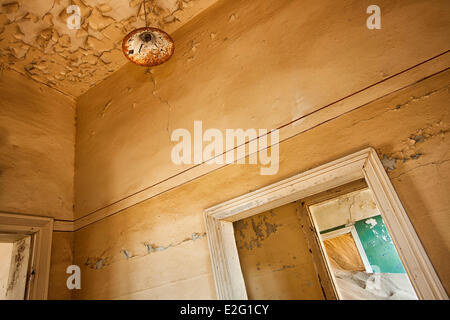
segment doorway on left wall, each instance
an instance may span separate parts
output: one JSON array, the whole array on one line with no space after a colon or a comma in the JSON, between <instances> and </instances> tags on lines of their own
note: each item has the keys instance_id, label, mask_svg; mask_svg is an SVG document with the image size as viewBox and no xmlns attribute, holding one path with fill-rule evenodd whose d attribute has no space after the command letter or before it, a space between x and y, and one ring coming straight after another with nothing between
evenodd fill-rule
<instances>
[{"instance_id":1,"label":"doorway on left wall","mask_svg":"<svg viewBox=\"0 0 450 320\"><path fill-rule=\"evenodd\" d=\"M24 300L27 294L28 283L30 271L30 265L32 246L32 239L31 235L21 234L12 234L4 233L0 235L0 300Z\"/></svg>"}]
</instances>

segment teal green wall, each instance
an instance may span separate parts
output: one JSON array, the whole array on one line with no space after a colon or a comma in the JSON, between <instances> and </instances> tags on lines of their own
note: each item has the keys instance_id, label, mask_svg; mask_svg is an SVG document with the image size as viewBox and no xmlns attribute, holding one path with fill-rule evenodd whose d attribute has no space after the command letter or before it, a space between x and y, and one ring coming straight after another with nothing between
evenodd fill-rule
<instances>
[{"instance_id":1,"label":"teal green wall","mask_svg":"<svg viewBox=\"0 0 450 320\"><path fill-rule=\"evenodd\" d=\"M404 268L383 221L381 215L380 215L367 219L361 220L355 223L355 227L361 242L370 264L372 267L374 272L389 273L405 273ZM370 219L374 219L378 223L374 226L365 222ZM379 271L373 267L378 266L381 270Z\"/></svg>"}]
</instances>

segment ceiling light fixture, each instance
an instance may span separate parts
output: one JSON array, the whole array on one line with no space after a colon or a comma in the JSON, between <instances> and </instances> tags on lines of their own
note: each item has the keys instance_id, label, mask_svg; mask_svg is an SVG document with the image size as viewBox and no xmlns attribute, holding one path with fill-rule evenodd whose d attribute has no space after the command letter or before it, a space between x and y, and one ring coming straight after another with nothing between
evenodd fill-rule
<instances>
[{"instance_id":1,"label":"ceiling light fixture","mask_svg":"<svg viewBox=\"0 0 450 320\"><path fill-rule=\"evenodd\" d=\"M149 67L159 65L169 60L173 54L175 49L174 42L169 34L160 29L152 27L149 27L147 15L146 0L143 0L145 18L146 26L132 31L125 37L122 43L122 49L125 56L132 62L140 66Z\"/></svg>"}]
</instances>

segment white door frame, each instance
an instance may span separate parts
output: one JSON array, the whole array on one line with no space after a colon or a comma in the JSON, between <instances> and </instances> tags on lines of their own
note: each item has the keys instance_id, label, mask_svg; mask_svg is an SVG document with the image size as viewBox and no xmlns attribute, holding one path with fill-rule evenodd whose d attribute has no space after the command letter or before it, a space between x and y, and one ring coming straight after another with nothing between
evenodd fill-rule
<instances>
[{"instance_id":1,"label":"white door frame","mask_svg":"<svg viewBox=\"0 0 450 320\"><path fill-rule=\"evenodd\" d=\"M248 299L234 236L233 222L237 221L312 195L364 178L372 191L377 205L407 273L419 299L449 299L390 181L376 152L372 147L360 151L252 192L209 208L204 211L204 216L216 291L218 299Z\"/></svg>"}]
</instances>

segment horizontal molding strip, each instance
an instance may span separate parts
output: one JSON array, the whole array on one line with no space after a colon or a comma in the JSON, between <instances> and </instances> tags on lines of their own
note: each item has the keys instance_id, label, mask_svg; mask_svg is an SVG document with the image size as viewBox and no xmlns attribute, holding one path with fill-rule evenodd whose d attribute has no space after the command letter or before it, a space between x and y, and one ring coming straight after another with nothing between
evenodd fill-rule
<instances>
[{"instance_id":1,"label":"horizontal molding strip","mask_svg":"<svg viewBox=\"0 0 450 320\"><path fill-rule=\"evenodd\" d=\"M74 228L74 222L72 221L59 220L55 219L54 221L53 228L54 231L65 232L70 232L75 231Z\"/></svg>"}]
</instances>

